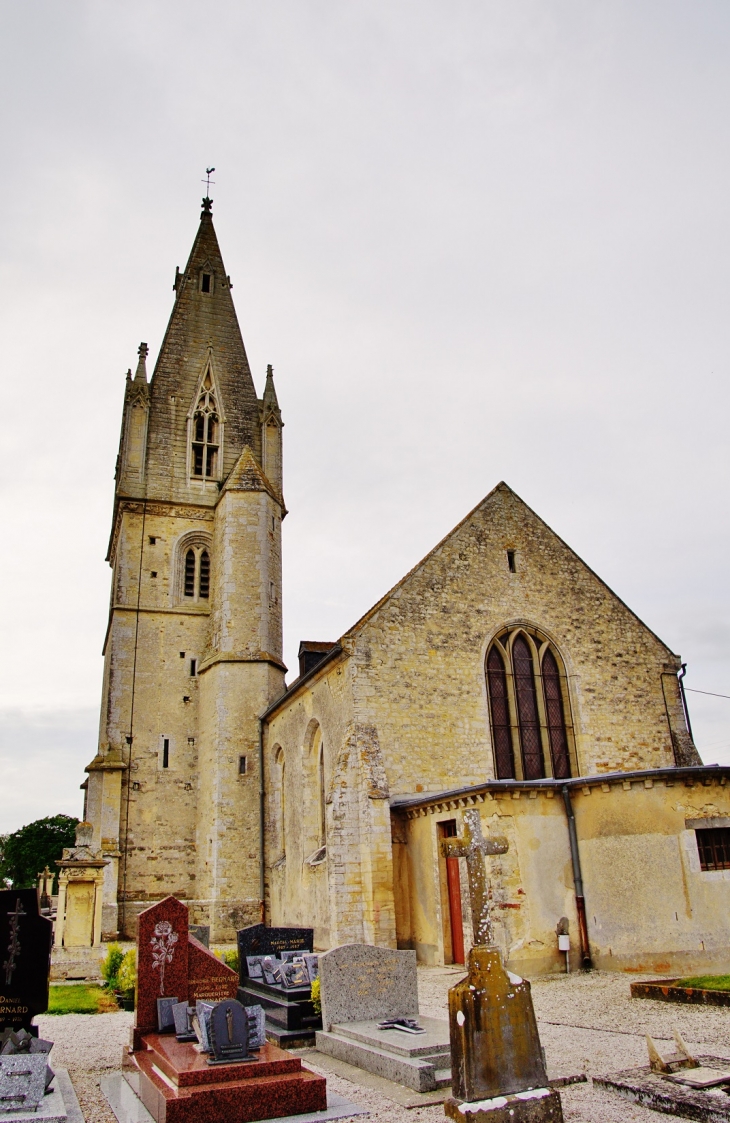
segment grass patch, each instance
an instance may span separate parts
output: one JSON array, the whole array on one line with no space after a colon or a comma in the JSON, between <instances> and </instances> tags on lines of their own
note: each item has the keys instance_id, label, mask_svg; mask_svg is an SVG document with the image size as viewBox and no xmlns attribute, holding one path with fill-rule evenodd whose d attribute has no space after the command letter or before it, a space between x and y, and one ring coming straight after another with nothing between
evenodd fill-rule
<instances>
[{"instance_id":1,"label":"grass patch","mask_svg":"<svg viewBox=\"0 0 730 1123\"><path fill-rule=\"evenodd\" d=\"M74 1013L91 1014L116 1012L119 1008L112 994L98 985L81 983L66 985L51 985L50 989L48 1013L60 1015Z\"/></svg>"},{"instance_id":2,"label":"grass patch","mask_svg":"<svg viewBox=\"0 0 730 1123\"><path fill-rule=\"evenodd\" d=\"M730 975L706 975L684 978L678 980L671 985L698 989L727 991L730 990Z\"/></svg>"}]
</instances>

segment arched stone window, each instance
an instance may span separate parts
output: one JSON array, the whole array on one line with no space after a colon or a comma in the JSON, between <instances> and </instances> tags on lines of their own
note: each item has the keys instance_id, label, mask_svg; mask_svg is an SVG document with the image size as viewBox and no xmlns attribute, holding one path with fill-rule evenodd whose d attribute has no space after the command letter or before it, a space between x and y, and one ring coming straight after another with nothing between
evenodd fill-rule
<instances>
[{"instance_id":1,"label":"arched stone window","mask_svg":"<svg viewBox=\"0 0 730 1123\"><path fill-rule=\"evenodd\" d=\"M190 445L189 468L190 476L195 479L219 480L220 476L222 433L223 426L221 412L211 366L208 365L199 387L189 419L189 433Z\"/></svg>"},{"instance_id":2,"label":"arched stone window","mask_svg":"<svg viewBox=\"0 0 730 1123\"><path fill-rule=\"evenodd\" d=\"M567 678L560 655L551 643L535 629L518 626L506 629L494 639L487 654L486 670L496 778L533 780L545 777L564 779L578 773L569 702Z\"/></svg>"},{"instance_id":3,"label":"arched stone window","mask_svg":"<svg viewBox=\"0 0 730 1123\"><path fill-rule=\"evenodd\" d=\"M305 865L312 867L320 865L326 858L326 818L325 755L322 731L316 719L312 719L307 728L302 749L302 780L304 797L301 818L303 854Z\"/></svg>"},{"instance_id":4,"label":"arched stone window","mask_svg":"<svg viewBox=\"0 0 730 1123\"><path fill-rule=\"evenodd\" d=\"M194 531L183 536L176 546L174 595L177 603L198 604L202 607L207 607L210 596L210 537L203 532Z\"/></svg>"}]
</instances>

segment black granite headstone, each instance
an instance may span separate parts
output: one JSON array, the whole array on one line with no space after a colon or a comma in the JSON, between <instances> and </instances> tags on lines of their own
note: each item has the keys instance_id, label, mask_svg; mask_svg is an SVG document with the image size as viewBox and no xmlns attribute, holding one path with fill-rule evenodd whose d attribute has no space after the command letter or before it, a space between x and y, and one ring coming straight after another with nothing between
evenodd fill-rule
<instances>
[{"instance_id":1,"label":"black granite headstone","mask_svg":"<svg viewBox=\"0 0 730 1123\"><path fill-rule=\"evenodd\" d=\"M248 977L247 957L271 955L278 958L282 951L313 952L313 928L286 928L268 927L262 924L258 924L237 931L241 986Z\"/></svg>"},{"instance_id":2,"label":"black granite headstone","mask_svg":"<svg viewBox=\"0 0 730 1123\"><path fill-rule=\"evenodd\" d=\"M0 890L0 1033L7 1028L31 1030L32 1017L48 1010L50 961L52 942L52 921L40 915L37 889Z\"/></svg>"},{"instance_id":3,"label":"black granite headstone","mask_svg":"<svg viewBox=\"0 0 730 1123\"><path fill-rule=\"evenodd\" d=\"M256 1059L249 1054L248 1043L249 1036L247 1015L242 1004L234 999L229 999L217 1004L211 1012L210 1021L210 1041L213 1057L208 1059L208 1064L222 1064Z\"/></svg>"}]
</instances>

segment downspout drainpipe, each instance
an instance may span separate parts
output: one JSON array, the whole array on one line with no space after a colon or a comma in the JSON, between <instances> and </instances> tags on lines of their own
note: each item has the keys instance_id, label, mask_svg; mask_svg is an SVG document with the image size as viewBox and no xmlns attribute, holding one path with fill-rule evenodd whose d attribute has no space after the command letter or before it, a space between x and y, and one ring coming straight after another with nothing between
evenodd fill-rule
<instances>
[{"instance_id":1,"label":"downspout drainpipe","mask_svg":"<svg viewBox=\"0 0 730 1123\"><path fill-rule=\"evenodd\" d=\"M570 792L568 786L563 786L562 791L568 826L578 923L581 960L581 964L584 969L589 969L593 966L591 958L588 937L585 901L575 818Z\"/></svg>"},{"instance_id":2,"label":"downspout drainpipe","mask_svg":"<svg viewBox=\"0 0 730 1123\"><path fill-rule=\"evenodd\" d=\"M259 885L260 897L261 923L266 924L265 909L265 836L264 822L265 802L263 732L263 720L259 718L258 760L259 778L259 851L260 873Z\"/></svg>"}]
</instances>

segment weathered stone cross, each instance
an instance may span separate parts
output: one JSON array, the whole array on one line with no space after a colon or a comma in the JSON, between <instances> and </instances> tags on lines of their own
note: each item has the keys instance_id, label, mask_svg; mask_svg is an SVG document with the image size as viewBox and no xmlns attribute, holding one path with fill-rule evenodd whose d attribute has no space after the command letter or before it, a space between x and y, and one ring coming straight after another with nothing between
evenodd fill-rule
<instances>
[{"instance_id":1,"label":"weathered stone cross","mask_svg":"<svg viewBox=\"0 0 730 1123\"><path fill-rule=\"evenodd\" d=\"M493 946L493 933L489 905L489 884L487 878L484 856L505 853L508 849L508 841L503 837L485 839L482 833L481 820L478 810L471 809L464 811L464 838L449 838L442 840L442 851L446 857L466 857L473 928L474 946Z\"/></svg>"}]
</instances>

